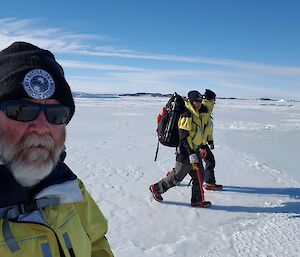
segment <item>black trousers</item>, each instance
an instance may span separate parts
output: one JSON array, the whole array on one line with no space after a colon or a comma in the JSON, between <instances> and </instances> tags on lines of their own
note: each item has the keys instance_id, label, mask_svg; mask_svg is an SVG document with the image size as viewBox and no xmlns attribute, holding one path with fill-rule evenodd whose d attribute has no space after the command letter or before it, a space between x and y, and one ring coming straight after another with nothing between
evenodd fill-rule
<instances>
[{"instance_id":1,"label":"black trousers","mask_svg":"<svg viewBox=\"0 0 300 257\"><path fill-rule=\"evenodd\" d=\"M210 184L214 184L216 183L214 171L215 165L215 159L213 154L208 145L207 145L205 149L207 154L204 160L205 164L205 182Z\"/></svg>"}]
</instances>

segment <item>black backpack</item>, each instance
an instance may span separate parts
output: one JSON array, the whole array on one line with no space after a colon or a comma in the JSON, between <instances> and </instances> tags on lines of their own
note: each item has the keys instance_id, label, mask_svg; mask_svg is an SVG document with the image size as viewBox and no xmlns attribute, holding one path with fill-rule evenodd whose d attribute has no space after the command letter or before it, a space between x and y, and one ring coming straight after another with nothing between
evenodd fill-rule
<instances>
[{"instance_id":1,"label":"black backpack","mask_svg":"<svg viewBox=\"0 0 300 257\"><path fill-rule=\"evenodd\" d=\"M157 148L155 156L155 160L156 162L159 147L159 143L160 143L166 146L173 147L179 147L179 138L178 121L182 113L187 110L184 101L182 97L175 92L163 108L161 113L157 115L157 131L158 141Z\"/></svg>"}]
</instances>

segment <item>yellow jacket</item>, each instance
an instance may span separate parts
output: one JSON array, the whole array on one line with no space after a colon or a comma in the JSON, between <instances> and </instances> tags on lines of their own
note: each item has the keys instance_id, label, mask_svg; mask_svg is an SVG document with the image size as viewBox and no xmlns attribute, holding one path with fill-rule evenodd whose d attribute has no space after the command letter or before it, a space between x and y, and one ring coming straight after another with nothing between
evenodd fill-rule
<instances>
[{"instance_id":1,"label":"yellow jacket","mask_svg":"<svg viewBox=\"0 0 300 257\"><path fill-rule=\"evenodd\" d=\"M210 143L208 144L213 144L214 139L213 138L213 127L212 112L214 108L214 101L205 99L202 100L202 105L203 105L207 108L209 117L209 125L206 130L205 132L204 139L205 144Z\"/></svg>"},{"instance_id":2,"label":"yellow jacket","mask_svg":"<svg viewBox=\"0 0 300 257\"><path fill-rule=\"evenodd\" d=\"M201 145L206 144L206 140L204 136L207 132L206 131L210 125L209 124L210 116L206 113L199 113L199 111L195 110L192 105L190 101L188 99L184 99L186 108L187 108L190 114L191 115L182 115L179 120L178 123L178 128L187 131L189 135L188 135L187 139L189 146L193 152L197 151Z\"/></svg>"},{"instance_id":3,"label":"yellow jacket","mask_svg":"<svg viewBox=\"0 0 300 257\"><path fill-rule=\"evenodd\" d=\"M105 235L107 231L107 221L98 207L86 190L82 182L77 179L62 184L59 190L62 191L69 185L79 191L72 194L65 194L64 199L72 197L76 193L81 199L77 201L48 206L37 212L42 214L45 223L25 221L26 217L21 221L13 221L9 220L9 226L12 234L20 249L12 253L2 232L5 219L0 219L0 257L23 257L27 256L38 257L112 257L113 255ZM57 192L54 189L47 192Z\"/></svg>"}]
</instances>

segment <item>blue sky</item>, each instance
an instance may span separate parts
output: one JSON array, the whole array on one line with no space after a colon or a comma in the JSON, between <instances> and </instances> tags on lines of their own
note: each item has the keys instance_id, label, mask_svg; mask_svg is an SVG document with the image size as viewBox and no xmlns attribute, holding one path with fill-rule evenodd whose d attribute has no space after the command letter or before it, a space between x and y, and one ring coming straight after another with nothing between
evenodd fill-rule
<instances>
[{"instance_id":1,"label":"blue sky","mask_svg":"<svg viewBox=\"0 0 300 257\"><path fill-rule=\"evenodd\" d=\"M6 1L1 3L0 18L0 49L3 49L15 41L27 41L52 51L65 70L66 76L73 91L108 93L154 92L169 93L176 91L183 94L192 89L198 89L201 93L207 88L214 90L218 96L229 96L254 98L261 97L292 99L300 100L300 1L294 0L162 0L127 0L43 1Z\"/></svg>"}]
</instances>

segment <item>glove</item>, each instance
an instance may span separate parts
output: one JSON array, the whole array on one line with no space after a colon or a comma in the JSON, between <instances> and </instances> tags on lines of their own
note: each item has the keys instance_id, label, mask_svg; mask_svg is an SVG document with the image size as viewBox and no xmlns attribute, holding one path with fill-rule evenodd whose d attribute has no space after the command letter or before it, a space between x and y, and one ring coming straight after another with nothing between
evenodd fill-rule
<instances>
[{"instance_id":1,"label":"glove","mask_svg":"<svg viewBox=\"0 0 300 257\"><path fill-rule=\"evenodd\" d=\"M213 150L214 148L214 144L210 144L209 146L211 147L209 148Z\"/></svg>"},{"instance_id":2,"label":"glove","mask_svg":"<svg viewBox=\"0 0 300 257\"><path fill-rule=\"evenodd\" d=\"M196 153L192 153L194 154L189 155L189 160L191 164L199 163L199 159Z\"/></svg>"},{"instance_id":3,"label":"glove","mask_svg":"<svg viewBox=\"0 0 300 257\"><path fill-rule=\"evenodd\" d=\"M207 154L205 149L201 149L200 151L200 155L201 159L205 159L205 158Z\"/></svg>"}]
</instances>

